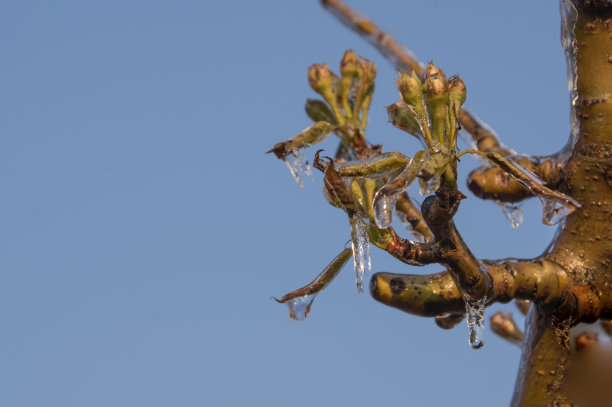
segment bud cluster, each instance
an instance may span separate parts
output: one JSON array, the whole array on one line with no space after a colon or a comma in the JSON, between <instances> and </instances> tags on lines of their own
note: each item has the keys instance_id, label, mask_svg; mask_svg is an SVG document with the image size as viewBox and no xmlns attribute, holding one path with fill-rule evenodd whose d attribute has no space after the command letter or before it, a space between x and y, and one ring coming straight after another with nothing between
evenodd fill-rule
<instances>
[{"instance_id":1,"label":"bud cluster","mask_svg":"<svg viewBox=\"0 0 612 407\"><path fill-rule=\"evenodd\" d=\"M387 108L392 123L403 130L407 131L423 141L428 147L437 149L445 147L452 151L456 146L457 124L457 119L466 96L466 89L462 80L457 75L447 79L443 71L430 62L423 77L419 78L415 72L400 72L396 82L402 101ZM418 126L410 126L410 123L416 123Z\"/></svg>"},{"instance_id":2,"label":"bud cluster","mask_svg":"<svg viewBox=\"0 0 612 407\"><path fill-rule=\"evenodd\" d=\"M367 120L367 113L371 104L374 87L374 81L377 71L374 63L358 56L351 50L347 50L340 63L340 77L334 74L326 64L314 64L308 68L308 80L312 89L321 95L329 107L334 119L329 120L331 124L346 125L360 132L356 135L351 133L352 137L358 136L363 137ZM307 115L315 120L327 115L327 109L323 102L310 100L306 106Z\"/></svg>"}]
</instances>

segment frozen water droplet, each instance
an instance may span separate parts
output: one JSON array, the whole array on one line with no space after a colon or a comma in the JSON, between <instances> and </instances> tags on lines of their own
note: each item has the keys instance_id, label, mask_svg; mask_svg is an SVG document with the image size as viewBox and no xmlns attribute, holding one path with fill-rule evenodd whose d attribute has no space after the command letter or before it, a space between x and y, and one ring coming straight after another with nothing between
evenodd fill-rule
<instances>
[{"instance_id":1,"label":"frozen water droplet","mask_svg":"<svg viewBox=\"0 0 612 407\"><path fill-rule=\"evenodd\" d=\"M311 168L306 158L306 149L302 148L303 149L294 150L289 154L285 155L284 161L288 167L293 177L300 187L300 188L304 188L303 179L305 174L306 175L313 180Z\"/></svg>"},{"instance_id":2,"label":"frozen water droplet","mask_svg":"<svg viewBox=\"0 0 612 407\"><path fill-rule=\"evenodd\" d=\"M388 196L382 195L375 198L373 205L374 214L376 223L379 228L387 228L391 226L392 220L392 216L396 201L397 197L395 196Z\"/></svg>"},{"instance_id":3,"label":"frozen water droplet","mask_svg":"<svg viewBox=\"0 0 612 407\"><path fill-rule=\"evenodd\" d=\"M419 191L422 196L426 196L435 193L439 189L440 185L440 176L433 175L432 177L427 180L422 179L424 178L419 178Z\"/></svg>"},{"instance_id":4,"label":"frozen water droplet","mask_svg":"<svg viewBox=\"0 0 612 407\"><path fill-rule=\"evenodd\" d=\"M353 249L354 268L356 275L357 290L361 295L364 291L364 285L363 283L365 274L371 270L371 262L369 250L369 236L368 232L369 224L365 219L359 216L354 216L349 219L351 227L352 251Z\"/></svg>"},{"instance_id":5,"label":"frozen water droplet","mask_svg":"<svg viewBox=\"0 0 612 407\"><path fill-rule=\"evenodd\" d=\"M474 349L479 349L483 347L484 343L484 311L486 300L486 298L475 301L471 299L466 295L464 295L464 299L466 308L466 319L469 330L469 344Z\"/></svg>"},{"instance_id":6,"label":"frozen water droplet","mask_svg":"<svg viewBox=\"0 0 612 407\"><path fill-rule=\"evenodd\" d=\"M285 304L289 310L291 320L292 319L298 321L304 320L308 315L310 311L311 306L317 294L306 294L308 295L299 296L286 301Z\"/></svg>"},{"instance_id":7,"label":"frozen water droplet","mask_svg":"<svg viewBox=\"0 0 612 407\"><path fill-rule=\"evenodd\" d=\"M523 220L523 211L520 205L512 204L499 201L495 201L500 207L513 228L518 228L522 224Z\"/></svg>"},{"instance_id":8,"label":"frozen water droplet","mask_svg":"<svg viewBox=\"0 0 612 407\"><path fill-rule=\"evenodd\" d=\"M569 214L573 211L573 208L570 208L570 206L561 200L555 198L547 197L542 197L541 199L543 207L543 213L542 222L547 225L555 225L565 218Z\"/></svg>"}]
</instances>

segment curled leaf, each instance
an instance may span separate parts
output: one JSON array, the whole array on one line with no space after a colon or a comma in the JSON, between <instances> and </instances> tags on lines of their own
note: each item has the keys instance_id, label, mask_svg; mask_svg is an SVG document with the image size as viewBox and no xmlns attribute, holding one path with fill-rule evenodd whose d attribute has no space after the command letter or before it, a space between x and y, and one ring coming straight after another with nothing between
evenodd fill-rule
<instances>
[{"instance_id":1,"label":"curled leaf","mask_svg":"<svg viewBox=\"0 0 612 407\"><path fill-rule=\"evenodd\" d=\"M389 120L393 126L412 135L417 138L420 139L422 132L417 117L416 113L413 107L405 103L400 101L386 107Z\"/></svg>"},{"instance_id":2,"label":"curled leaf","mask_svg":"<svg viewBox=\"0 0 612 407\"><path fill-rule=\"evenodd\" d=\"M329 265L325 267L323 271L310 283L303 287L293 291L285 295L280 299L272 298L277 302L286 304L289 309L291 319L298 320L302 320L308 316L312 303L317 294L330 284L353 254L352 249L349 248L344 250L333 259Z\"/></svg>"},{"instance_id":3,"label":"curled leaf","mask_svg":"<svg viewBox=\"0 0 612 407\"><path fill-rule=\"evenodd\" d=\"M337 170L340 175L347 177L380 177L388 175L398 170L400 170L410 162L410 158L398 152L387 152L361 160L348 162L337 165Z\"/></svg>"},{"instance_id":4,"label":"curled leaf","mask_svg":"<svg viewBox=\"0 0 612 407\"><path fill-rule=\"evenodd\" d=\"M274 145L267 153L274 153L278 159L284 159L286 155L319 143L325 140L334 129L333 125L324 121L319 121L310 126L294 137L286 141L280 142Z\"/></svg>"}]
</instances>

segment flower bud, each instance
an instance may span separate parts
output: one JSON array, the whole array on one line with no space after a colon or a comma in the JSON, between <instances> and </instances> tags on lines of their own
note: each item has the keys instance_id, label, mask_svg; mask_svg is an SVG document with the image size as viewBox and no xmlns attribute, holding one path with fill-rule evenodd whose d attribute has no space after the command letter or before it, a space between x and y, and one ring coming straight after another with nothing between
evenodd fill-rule
<instances>
[{"instance_id":1,"label":"flower bud","mask_svg":"<svg viewBox=\"0 0 612 407\"><path fill-rule=\"evenodd\" d=\"M448 87L445 75L443 71L435 67L431 61L427 67L426 74L424 84L424 89L429 101L436 103L439 100L445 100L448 94Z\"/></svg>"},{"instance_id":2,"label":"flower bud","mask_svg":"<svg viewBox=\"0 0 612 407\"><path fill-rule=\"evenodd\" d=\"M417 76L414 72L409 73L405 72L399 72L396 82L399 91L402 99L406 104L413 106L420 106L422 99L422 88L421 83Z\"/></svg>"},{"instance_id":3,"label":"flower bud","mask_svg":"<svg viewBox=\"0 0 612 407\"><path fill-rule=\"evenodd\" d=\"M314 64L309 67L308 72L308 80L311 87L314 91L322 95L332 90L333 88L333 75L329 69L326 63L322 65L320 64Z\"/></svg>"},{"instance_id":4,"label":"flower bud","mask_svg":"<svg viewBox=\"0 0 612 407\"><path fill-rule=\"evenodd\" d=\"M342 77L352 78L357 76L358 71L357 54L352 50L347 50L342 58L340 66L340 70Z\"/></svg>"},{"instance_id":5,"label":"flower bud","mask_svg":"<svg viewBox=\"0 0 612 407\"><path fill-rule=\"evenodd\" d=\"M450 105L454 112L455 116L458 116L462 105L466 99L466 88L464 83L458 75L453 75L449 80L449 93Z\"/></svg>"}]
</instances>

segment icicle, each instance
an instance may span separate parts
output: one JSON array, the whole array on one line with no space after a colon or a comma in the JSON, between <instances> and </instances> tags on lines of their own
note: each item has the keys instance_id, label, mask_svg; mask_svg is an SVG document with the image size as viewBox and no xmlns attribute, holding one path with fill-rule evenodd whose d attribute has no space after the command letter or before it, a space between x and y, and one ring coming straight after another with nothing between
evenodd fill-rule
<instances>
[{"instance_id":1,"label":"icicle","mask_svg":"<svg viewBox=\"0 0 612 407\"><path fill-rule=\"evenodd\" d=\"M380 196L380 198L374 200L373 209L376 223L379 228L387 228L391 226L392 220L393 211L396 203L397 198L396 194L391 196Z\"/></svg>"},{"instance_id":2,"label":"icicle","mask_svg":"<svg viewBox=\"0 0 612 407\"><path fill-rule=\"evenodd\" d=\"M290 170L291 174L300 187L301 188L305 188L302 180L306 174L310 179L313 179L311 168L308 162L305 157L306 149L302 148L303 149L293 150L291 153L286 155L283 160L286 164Z\"/></svg>"},{"instance_id":3,"label":"icicle","mask_svg":"<svg viewBox=\"0 0 612 407\"><path fill-rule=\"evenodd\" d=\"M419 191L422 196L426 196L435 193L439 189L441 180L439 176L434 175L427 180L422 179L424 178L419 178Z\"/></svg>"},{"instance_id":4,"label":"icicle","mask_svg":"<svg viewBox=\"0 0 612 407\"><path fill-rule=\"evenodd\" d=\"M543 207L543 213L542 222L547 225L555 225L565 218L569 214L574 210L567 204L561 200L550 197L540 197Z\"/></svg>"},{"instance_id":5,"label":"icicle","mask_svg":"<svg viewBox=\"0 0 612 407\"><path fill-rule=\"evenodd\" d=\"M471 300L468 295L464 295L464 299L466 308L466 319L469 329L469 344L474 349L479 349L483 347L484 343L484 309L486 301L486 298L475 301Z\"/></svg>"},{"instance_id":6,"label":"icicle","mask_svg":"<svg viewBox=\"0 0 612 407\"><path fill-rule=\"evenodd\" d=\"M523 220L523 211L520 205L508 203L507 202L495 201L496 204L499 205L507 219L510 223L513 228L517 228L522 224Z\"/></svg>"},{"instance_id":7,"label":"icicle","mask_svg":"<svg viewBox=\"0 0 612 407\"><path fill-rule=\"evenodd\" d=\"M570 139L564 150L571 151L578 137L579 131L579 123L577 115L577 109L576 105L578 97L577 92L577 68L576 63L577 49L574 31L578 15L577 10L571 0L560 0L561 28L561 42L565 53L567 68L567 80L571 103L570 118L571 131L570 135Z\"/></svg>"},{"instance_id":8,"label":"icicle","mask_svg":"<svg viewBox=\"0 0 612 407\"><path fill-rule=\"evenodd\" d=\"M308 294L306 295L300 296L286 301L285 304L289 310L290 316L292 320L300 321L305 319L308 315L310 311L311 306L317 294Z\"/></svg>"},{"instance_id":9,"label":"icicle","mask_svg":"<svg viewBox=\"0 0 612 407\"><path fill-rule=\"evenodd\" d=\"M351 229L352 249L353 251L354 267L356 275L356 282L358 291L361 295L364 291L364 286L363 282L365 273L370 271L371 267L371 262L369 250L369 239L368 230L369 224L365 219L357 215L349 218Z\"/></svg>"}]
</instances>

